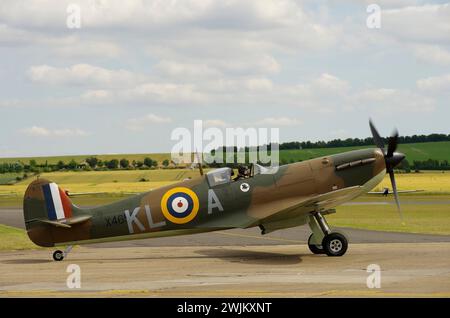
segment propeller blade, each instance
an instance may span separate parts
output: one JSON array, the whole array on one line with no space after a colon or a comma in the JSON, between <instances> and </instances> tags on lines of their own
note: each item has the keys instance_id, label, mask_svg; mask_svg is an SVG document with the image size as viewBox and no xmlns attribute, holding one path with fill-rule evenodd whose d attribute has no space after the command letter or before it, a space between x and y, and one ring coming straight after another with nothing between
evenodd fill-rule
<instances>
[{"instance_id":1,"label":"propeller blade","mask_svg":"<svg viewBox=\"0 0 450 318\"><path fill-rule=\"evenodd\" d=\"M389 158L392 157L397 148L398 144L398 140L399 134L397 130L395 130L395 131L391 137L389 139L387 155L385 155Z\"/></svg>"},{"instance_id":2,"label":"propeller blade","mask_svg":"<svg viewBox=\"0 0 450 318\"><path fill-rule=\"evenodd\" d=\"M374 141L375 145L379 148L384 150L385 146L383 140L380 136L372 121L372 120L369 121L370 127Z\"/></svg>"},{"instance_id":3,"label":"propeller blade","mask_svg":"<svg viewBox=\"0 0 450 318\"><path fill-rule=\"evenodd\" d=\"M395 177L393 169L389 170L389 174L392 186L395 199L397 207L398 212L400 216L403 226L404 224L404 219L400 205L400 204L397 187Z\"/></svg>"}]
</instances>

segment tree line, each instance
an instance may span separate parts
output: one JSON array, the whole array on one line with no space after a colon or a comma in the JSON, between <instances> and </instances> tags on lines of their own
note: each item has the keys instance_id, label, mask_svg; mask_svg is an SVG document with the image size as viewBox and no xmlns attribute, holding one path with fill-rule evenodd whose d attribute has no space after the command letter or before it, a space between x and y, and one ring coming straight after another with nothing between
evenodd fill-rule
<instances>
[{"instance_id":1,"label":"tree line","mask_svg":"<svg viewBox=\"0 0 450 318\"><path fill-rule=\"evenodd\" d=\"M279 145L280 150L306 149L323 148L351 147L364 146L370 146L374 145L373 138L371 137L362 139L358 138L339 139L335 139L330 141L321 141L313 142L309 141L303 142L286 142ZM398 140L399 144L423 143L430 142L435 142L450 141L450 135L442 134L432 134L428 135L399 136ZM389 138L383 138L386 145Z\"/></svg>"},{"instance_id":2,"label":"tree line","mask_svg":"<svg viewBox=\"0 0 450 318\"><path fill-rule=\"evenodd\" d=\"M0 164L0 173L35 173L70 170L84 171L95 170L142 169L154 169L160 166L158 162L149 157L147 157L142 160L133 160L130 162L127 158L118 159L102 160L94 156L86 158L83 162L78 162L73 159L67 162L61 160L56 163L49 163L47 162L39 164L33 159L26 163L21 161L10 163L4 163ZM309 141L303 142L287 142L279 144L279 150L294 150L303 149L326 148L351 147L360 146L373 146L373 139L369 137L364 139L354 138L349 138L344 140L338 139L332 140L327 142L323 141L313 142ZM422 161L415 161L411 164L405 160L403 170L450 170L450 163L446 160L441 161L433 159ZM440 134L400 136L399 143L402 144L432 142L450 141L450 135ZM172 165L177 166L174 162L166 159L160 163L164 169ZM238 151L244 150L247 157L249 151L258 151L262 146L256 147L247 147ZM283 158L280 163L284 164L292 163L296 160ZM213 163L205 166L213 168L225 165ZM227 148L220 148L211 151L212 156L217 151L221 150L225 151ZM236 156L237 147L230 147ZM224 164L228 166L236 166L236 164ZM388 144L388 138L384 138L385 143ZM266 149L271 150L270 144Z\"/></svg>"},{"instance_id":3,"label":"tree line","mask_svg":"<svg viewBox=\"0 0 450 318\"><path fill-rule=\"evenodd\" d=\"M362 138L335 139L328 141L315 141L317 142L307 141L301 142L297 141L287 142L276 144L279 150L297 150L306 149L329 148L354 147L365 146L374 146L374 142L372 137ZM437 142L450 141L450 135L442 134L432 134L428 135L398 136L398 144L424 143L431 142ZM236 151L258 151L261 147L265 147L269 150L271 149L271 145L265 145L261 146L239 148L235 146L227 147L220 147L211 151L212 154L217 151L222 151L224 152L228 149ZM382 139L387 146L389 137L382 137Z\"/></svg>"},{"instance_id":4,"label":"tree line","mask_svg":"<svg viewBox=\"0 0 450 318\"><path fill-rule=\"evenodd\" d=\"M115 170L122 169L127 170L138 169L142 170L158 168L159 162L149 157L144 158L144 160L133 160L130 162L127 158L118 159L102 160L96 157L87 157L83 162L78 162L73 159L68 162L60 160L56 163L49 163L47 162L39 164L33 159L26 163L20 161L12 163L4 163L0 164L0 173L35 173L59 171L69 170L76 171L89 171L94 170L98 171L107 170ZM171 163L167 158L161 163L163 167L167 168Z\"/></svg>"}]
</instances>

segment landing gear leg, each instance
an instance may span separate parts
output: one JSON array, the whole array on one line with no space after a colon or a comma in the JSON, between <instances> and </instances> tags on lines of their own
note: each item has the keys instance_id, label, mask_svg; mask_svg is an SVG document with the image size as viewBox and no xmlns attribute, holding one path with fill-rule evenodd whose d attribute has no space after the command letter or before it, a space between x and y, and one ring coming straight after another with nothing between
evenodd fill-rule
<instances>
[{"instance_id":1,"label":"landing gear leg","mask_svg":"<svg viewBox=\"0 0 450 318\"><path fill-rule=\"evenodd\" d=\"M311 214L309 221L309 225L312 232L313 232L310 236L308 240L308 246L310 250L313 254L325 254L325 252L322 246L322 241L325 235L324 234L320 227L315 218Z\"/></svg>"},{"instance_id":2,"label":"landing gear leg","mask_svg":"<svg viewBox=\"0 0 450 318\"><path fill-rule=\"evenodd\" d=\"M310 217L309 225L313 233L310 237L308 241L308 246L314 254L326 254L329 256L341 256L345 254L347 250L348 246L348 242L345 236L339 233L331 232L330 228L328 224L325 219L320 212L314 212Z\"/></svg>"},{"instance_id":3,"label":"landing gear leg","mask_svg":"<svg viewBox=\"0 0 450 318\"><path fill-rule=\"evenodd\" d=\"M69 246L68 245L64 251L58 250L57 250L53 253L53 257L54 261L61 261L69 254L73 247L74 246L70 245Z\"/></svg>"}]
</instances>

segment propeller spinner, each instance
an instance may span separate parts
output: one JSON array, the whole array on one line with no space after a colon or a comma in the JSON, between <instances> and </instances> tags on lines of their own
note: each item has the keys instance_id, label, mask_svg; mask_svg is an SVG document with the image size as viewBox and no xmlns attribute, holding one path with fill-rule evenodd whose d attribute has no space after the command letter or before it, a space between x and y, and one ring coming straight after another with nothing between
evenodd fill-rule
<instances>
[{"instance_id":1,"label":"propeller spinner","mask_svg":"<svg viewBox=\"0 0 450 318\"><path fill-rule=\"evenodd\" d=\"M385 149L385 145L383 140L380 136L371 119L370 122L370 127L374 141L375 145L383 151L385 161L387 173L389 174L397 207L402 223L404 223L404 220L400 205L397 187L395 177L394 168L400 164L405 158L405 155L399 152L396 152L398 144L398 140L399 134L397 130L394 131L393 135L389 138L388 143L388 150Z\"/></svg>"}]
</instances>

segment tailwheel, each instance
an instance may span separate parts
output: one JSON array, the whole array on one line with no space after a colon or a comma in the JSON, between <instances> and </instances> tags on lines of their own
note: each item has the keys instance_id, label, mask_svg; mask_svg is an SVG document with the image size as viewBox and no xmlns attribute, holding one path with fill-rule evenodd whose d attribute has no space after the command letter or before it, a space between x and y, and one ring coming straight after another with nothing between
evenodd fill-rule
<instances>
[{"instance_id":1,"label":"tailwheel","mask_svg":"<svg viewBox=\"0 0 450 318\"><path fill-rule=\"evenodd\" d=\"M322 242L322 246L325 252L328 256L342 256L346 253L348 246L348 242L345 236L339 233L330 233L325 236Z\"/></svg>"},{"instance_id":2,"label":"tailwheel","mask_svg":"<svg viewBox=\"0 0 450 318\"><path fill-rule=\"evenodd\" d=\"M60 250L56 250L53 254L53 257L54 261L62 261L64 258L64 252Z\"/></svg>"},{"instance_id":3,"label":"tailwheel","mask_svg":"<svg viewBox=\"0 0 450 318\"><path fill-rule=\"evenodd\" d=\"M321 245L312 244L311 242L313 235L312 233L309 237L308 242L308 246L310 250L313 254L325 254L325 252Z\"/></svg>"}]
</instances>

